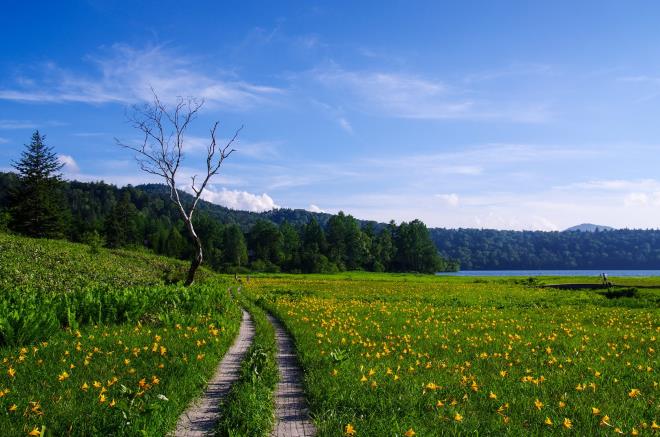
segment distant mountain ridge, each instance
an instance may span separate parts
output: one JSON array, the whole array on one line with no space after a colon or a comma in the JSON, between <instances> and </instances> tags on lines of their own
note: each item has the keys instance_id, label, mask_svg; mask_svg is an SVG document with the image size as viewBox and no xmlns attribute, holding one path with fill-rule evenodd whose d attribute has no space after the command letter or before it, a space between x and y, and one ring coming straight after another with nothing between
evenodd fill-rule
<instances>
[{"instance_id":1,"label":"distant mountain ridge","mask_svg":"<svg viewBox=\"0 0 660 437\"><path fill-rule=\"evenodd\" d=\"M590 232L611 231L615 229L609 226L590 224L592 223L585 223L570 227L564 230L564 232Z\"/></svg>"}]
</instances>

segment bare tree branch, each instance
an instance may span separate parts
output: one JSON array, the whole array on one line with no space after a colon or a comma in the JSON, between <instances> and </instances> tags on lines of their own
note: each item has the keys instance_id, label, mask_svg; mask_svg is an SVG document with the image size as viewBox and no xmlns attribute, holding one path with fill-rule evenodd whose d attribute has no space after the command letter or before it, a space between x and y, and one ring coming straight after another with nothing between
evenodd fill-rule
<instances>
[{"instance_id":1,"label":"bare tree branch","mask_svg":"<svg viewBox=\"0 0 660 437\"><path fill-rule=\"evenodd\" d=\"M197 248L197 253L191 264L186 284L193 284L195 271L203 261L202 243L194 228L192 221L193 214L204 191L212 178L219 172L224 161L235 151L233 147L243 126L236 130L232 138L223 146L218 147L216 134L219 123L215 122L210 131L210 140L206 150L206 172L199 186L196 185L197 174L191 177L191 188L194 195L191 205L184 205L177 189L177 176L184 158L185 135L192 121L194 121L204 104L204 100L191 97L186 98L178 97L173 109L169 112L152 87L153 101L149 104L133 106L131 112L126 113L127 120L133 127L142 133L143 140L136 145L123 142L115 137L116 142L119 146L133 151L139 167L144 172L158 176L163 179L170 190L170 199L176 205Z\"/></svg>"}]
</instances>

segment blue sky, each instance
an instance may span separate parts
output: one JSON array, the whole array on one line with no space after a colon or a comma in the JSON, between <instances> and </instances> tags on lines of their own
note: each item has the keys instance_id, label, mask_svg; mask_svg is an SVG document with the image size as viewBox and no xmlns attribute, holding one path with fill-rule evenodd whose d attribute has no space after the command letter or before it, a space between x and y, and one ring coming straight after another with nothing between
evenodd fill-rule
<instances>
[{"instance_id":1,"label":"blue sky","mask_svg":"<svg viewBox=\"0 0 660 437\"><path fill-rule=\"evenodd\" d=\"M208 192L206 199L238 209L264 210L278 206L335 212L342 210L361 218L383 221L421 219L431 226L555 230L586 221L620 227L660 227L660 12L658 2L489 2L404 2L248 2L151 2L85 1L28 3L8 0L0 17L0 170L7 170L37 127L61 156L68 179L105 181L121 185L155 180L138 171L130 153L116 146L114 137L133 142L138 136L125 121L125 108L149 99L151 86L169 103L178 95L203 97L207 103L190 132L182 185L201 167L209 126L219 119L221 137L229 137L237 127L244 125L237 148Z\"/></svg>"}]
</instances>

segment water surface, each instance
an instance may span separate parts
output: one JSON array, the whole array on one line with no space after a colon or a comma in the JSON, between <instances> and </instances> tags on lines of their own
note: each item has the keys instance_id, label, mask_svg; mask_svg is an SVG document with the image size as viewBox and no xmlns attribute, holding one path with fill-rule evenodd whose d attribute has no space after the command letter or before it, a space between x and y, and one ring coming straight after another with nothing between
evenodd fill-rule
<instances>
[{"instance_id":1,"label":"water surface","mask_svg":"<svg viewBox=\"0 0 660 437\"><path fill-rule=\"evenodd\" d=\"M601 270L468 270L456 272L441 272L436 274L443 276L464 276L468 277L489 276L519 276L524 277L547 276L582 276L598 278L602 273L606 273L610 277L655 277L660 276L660 270L621 270L603 269Z\"/></svg>"}]
</instances>

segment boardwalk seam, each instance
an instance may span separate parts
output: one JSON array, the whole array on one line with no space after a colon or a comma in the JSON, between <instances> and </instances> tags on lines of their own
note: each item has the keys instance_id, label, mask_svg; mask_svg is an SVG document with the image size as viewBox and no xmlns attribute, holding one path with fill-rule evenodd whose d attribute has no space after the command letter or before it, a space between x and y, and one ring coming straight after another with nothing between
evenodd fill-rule
<instances>
[{"instance_id":1,"label":"boardwalk seam","mask_svg":"<svg viewBox=\"0 0 660 437\"><path fill-rule=\"evenodd\" d=\"M270 437L312 437L316 435L316 429L309 416L309 412L302 384L303 373L298 362L293 341L279 321L268 313L268 318L275 330L277 345L277 360L280 376L280 380L277 385L275 396L276 404L276 422Z\"/></svg>"}]
</instances>

